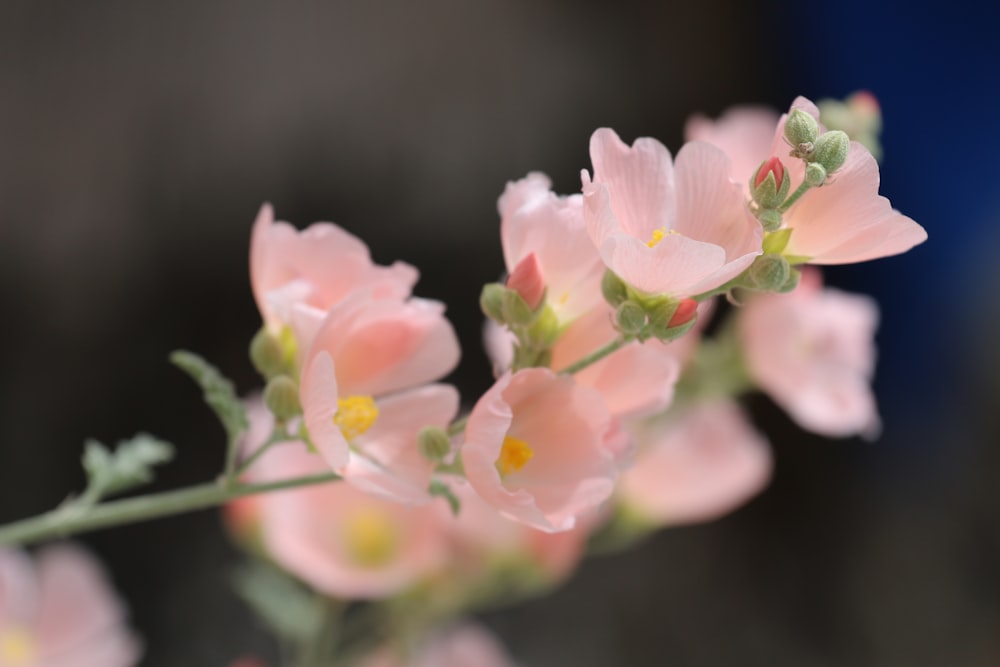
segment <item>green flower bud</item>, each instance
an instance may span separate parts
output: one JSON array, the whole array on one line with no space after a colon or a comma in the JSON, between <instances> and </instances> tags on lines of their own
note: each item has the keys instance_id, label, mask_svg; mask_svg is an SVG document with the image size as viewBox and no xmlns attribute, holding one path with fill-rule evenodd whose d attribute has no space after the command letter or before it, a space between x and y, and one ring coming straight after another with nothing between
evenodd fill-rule
<instances>
[{"instance_id":1,"label":"green flower bud","mask_svg":"<svg viewBox=\"0 0 1000 667\"><path fill-rule=\"evenodd\" d=\"M270 380L266 387L264 395L265 404L278 421L285 422L301 414L302 410L299 398L299 390L297 384L288 375L278 375Z\"/></svg>"},{"instance_id":2,"label":"green flower bud","mask_svg":"<svg viewBox=\"0 0 1000 667\"><path fill-rule=\"evenodd\" d=\"M480 299L480 306L485 315L491 319L501 324L505 323L503 312L503 302L506 289L504 286L498 283L489 283L484 286L481 292Z\"/></svg>"},{"instance_id":3,"label":"green flower bud","mask_svg":"<svg viewBox=\"0 0 1000 667\"><path fill-rule=\"evenodd\" d=\"M601 284L602 293L606 301L615 308L628 299L628 292L626 284L615 274L610 270L606 270L603 276Z\"/></svg>"},{"instance_id":4,"label":"green flower bud","mask_svg":"<svg viewBox=\"0 0 1000 667\"><path fill-rule=\"evenodd\" d=\"M765 209L757 211L757 216L762 225L764 230L768 232L772 232L777 230L781 227L782 221L782 215L777 209Z\"/></svg>"},{"instance_id":5,"label":"green flower bud","mask_svg":"<svg viewBox=\"0 0 1000 667\"><path fill-rule=\"evenodd\" d=\"M781 160L775 156L762 162L756 171L750 185L753 201L762 209L775 209L784 201L790 186L790 179Z\"/></svg>"},{"instance_id":6,"label":"green flower bud","mask_svg":"<svg viewBox=\"0 0 1000 667\"><path fill-rule=\"evenodd\" d=\"M523 326L531 324L534 321L536 314L521 295L517 291L505 288L503 295L502 305L503 321L510 325Z\"/></svg>"},{"instance_id":7,"label":"green flower bud","mask_svg":"<svg viewBox=\"0 0 1000 667\"><path fill-rule=\"evenodd\" d=\"M616 320L619 330L626 334L633 335L641 332L646 323L646 314L642 307L636 303L631 301L625 301L619 305L616 314Z\"/></svg>"},{"instance_id":8,"label":"green flower bud","mask_svg":"<svg viewBox=\"0 0 1000 667\"><path fill-rule=\"evenodd\" d=\"M249 353L252 363L258 372L265 378L271 378L286 371L285 354L279 338L271 333L266 326L261 328L253 338L250 344Z\"/></svg>"},{"instance_id":9,"label":"green flower bud","mask_svg":"<svg viewBox=\"0 0 1000 667\"><path fill-rule=\"evenodd\" d=\"M805 143L812 143L816 141L819 129L816 119L808 113L800 109L796 109L791 112L786 120L784 128L784 137L794 146Z\"/></svg>"},{"instance_id":10,"label":"green flower bud","mask_svg":"<svg viewBox=\"0 0 1000 667\"><path fill-rule=\"evenodd\" d=\"M541 310L537 317L536 321L532 324L528 332L528 337L540 347L546 348L552 346L558 339L561 333L558 319L552 308L545 306Z\"/></svg>"},{"instance_id":11,"label":"green flower bud","mask_svg":"<svg viewBox=\"0 0 1000 667\"><path fill-rule=\"evenodd\" d=\"M451 450L451 442L446 432L442 428L431 426L422 428L418 434L418 445L420 453L429 461L437 463L441 461L448 455Z\"/></svg>"},{"instance_id":12,"label":"green flower bud","mask_svg":"<svg viewBox=\"0 0 1000 667\"><path fill-rule=\"evenodd\" d=\"M658 338L665 334L678 307L678 302L672 299L661 299L656 302L647 304L647 311L649 318L649 330L652 335Z\"/></svg>"},{"instance_id":13,"label":"green flower bud","mask_svg":"<svg viewBox=\"0 0 1000 667\"><path fill-rule=\"evenodd\" d=\"M816 141L814 151L810 161L822 165L826 171L827 175L831 174L841 168L846 161L850 148L850 140L846 132L835 130L824 134Z\"/></svg>"},{"instance_id":14,"label":"green flower bud","mask_svg":"<svg viewBox=\"0 0 1000 667\"><path fill-rule=\"evenodd\" d=\"M791 270L788 262L781 254L767 254L757 257L749 270L748 275L755 288L764 291L777 291L786 283Z\"/></svg>"},{"instance_id":15,"label":"green flower bud","mask_svg":"<svg viewBox=\"0 0 1000 667\"><path fill-rule=\"evenodd\" d=\"M805 175L805 180L810 186L815 187L821 186L826 181L827 175L826 169L820 163L811 163L807 165Z\"/></svg>"},{"instance_id":16,"label":"green flower bud","mask_svg":"<svg viewBox=\"0 0 1000 667\"><path fill-rule=\"evenodd\" d=\"M801 271L794 268L790 268L788 276L783 284L774 291L781 293L787 293L793 291L798 285L801 278Z\"/></svg>"}]
</instances>

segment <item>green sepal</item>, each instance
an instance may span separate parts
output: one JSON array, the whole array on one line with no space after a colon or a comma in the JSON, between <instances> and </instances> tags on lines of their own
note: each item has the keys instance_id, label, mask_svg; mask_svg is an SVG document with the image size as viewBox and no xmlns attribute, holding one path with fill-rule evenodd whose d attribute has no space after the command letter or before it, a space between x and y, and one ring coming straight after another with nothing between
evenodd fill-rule
<instances>
[{"instance_id":1,"label":"green sepal","mask_svg":"<svg viewBox=\"0 0 1000 667\"><path fill-rule=\"evenodd\" d=\"M454 494L450 487L442 482L436 480L431 482L428 491L432 496L444 498L448 503L453 515L457 516L460 512L461 508L460 500Z\"/></svg>"},{"instance_id":2,"label":"green sepal","mask_svg":"<svg viewBox=\"0 0 1000 667\"><path fill-rule=\"evenodd\" d=\"M787 246L793 230L792 228L784 228L766 234L763 241L762 249L765 254L781 254Z\"/></svg>"}]
</instances>

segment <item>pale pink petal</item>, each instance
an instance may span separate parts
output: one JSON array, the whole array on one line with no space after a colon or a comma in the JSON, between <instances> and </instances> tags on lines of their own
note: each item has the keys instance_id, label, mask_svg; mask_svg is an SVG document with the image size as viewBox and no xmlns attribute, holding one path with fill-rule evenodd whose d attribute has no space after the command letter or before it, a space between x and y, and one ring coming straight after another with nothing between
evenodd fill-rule
<instances>
[{"instance_id":1,"label":"pale pink petal","mask_svg":"<svg viewBox=\"0 0 1000 667\"><path fill-rule=\"evenodd\" d=\"M724 249L714 244L701 242L681 235L668 235L654 248L648 248L644 242L631 236L619 235L608 239L600 248L602 258L607 266L627 283L640 290L652 294L664 293L679 297L686 297L711 288L700 289L699 285L708 284L720 285L730 278L733 270L739 273L739 266L727 266ZM746 264L753 262L751 256Z\"/></svg>"},{"instance_id":2,"label":"pale pink petal","mask_svg":"<svg viewBox=\"0 0 1000 667\"><path fill-rule=\"evenodd\" d=\"M609 194L612 208L623 231L631 236L648 240L656 229L674 227L673 211L674 185L673 168L669 151L658 141L649 137L638 138L630 148L610 128L601 128L593 133L590 142L590 154L594 170L593 182L605 185Z\"/></svg>"},{"instance_id":3,"label":"pale pink petal","mask_svg":"<svg viewBox=\"0 0 1000 667\"><path fill-rule=\"evenodd\" d=\"M644 416L664 410L671 404L676 383L680 375L680 365L677 360L655 349L635 341L606 358L576 374L576 379L579 384L593 388L600 393L612 415L621 418L631 418Z\"/></svg>"},{"instance_id":4,"label":"pale pink petal","mask_svg":"<svg viewBox=\"0 0 1000 667\"><path fill-rule=\"evenodd\" d=\"M349 446L340 429L334 421L339 407L338 403L339 395L337 378L332 358L324 351L320 351L309 363L303 374L300 389L300 400L303 410L303 419L312 442L329 466L336 471L342 471L348 460Z\"/></svg>"},{"instance_id":5,"label":"pale pink petal","mask_svg":"<svg viewBox=\"0 0 1000 667\"><path fill-rule=\"evenodd\" d=\"M436 464L426 459L419 450L417 437L421 429L427 426L434 426L445 429L458 413L460 396L453 386L436 384L422 387L379 399L377 403L379 414L373 426L355 440L355 449L344 472L345 480L360 489L399 502L418 504L428 502L431 498L428 488Z\"/></svg>"},{"instance_id":6,"label":"pale pink petal","mask_svg":"<svg viewBox=\"0 0 1000 667\"><path fill-rule=\"evenodd\" d=\"M39 591L33 565L29 557L23 552L0 547L0 628L12 625L22 625L31 622L37 612L39 601Z\"/></svg>"},{"instance_id":7,"label":"pale pink petal","mask_svg":"<svg viewBox=\"0 0 1000 667\"><path fill-rule=\"evenodd\" d=\"M623 474L619 489L619 500L627 507L655 523L672 524L709 521L729 512L760 491L771 476L772 460L768 444L750 425L738 407L729 400L690 405L681 413L668 419L648 422L637 429L640 447L634 466Z\"/></svg>"},{"instance_id":8,"label":"pale pink petal","mask_svg":"<svg viewBox=\"0 0 1000 667\"><path fill-rule=\"evenodd\" d=\"M517 340L516 336L508 329L491 320L487 320L484 325L483 332L484 349L492 363L494 377L498 377L511 367L514 355L514 346Z\"/></svg>"},{"instance_id":9,"label":"pale pink petal","mask_svg":"<svg viewBox=\"0 0 1000 667\"><path fill-rule=\"evenodd\" d=\"M778 114L770 108L744 106L729 108L715 122L702 115L692 116L687 122L685 129L685 140L690 141L704 141L720 148L731 160L731 176L743 186L745 194L749 192L748 183L761 161L771 156L773 136L778 122ZM787 147L778 157L784 158L788 151Z\"/></svg>"},{"instance_id":10,"label":"pale pink petal","mask_svg":"<svg viewBox=\"0 0 1000 667\"><path fill-rule=\"evenodd\" d=\"M412 667L514 667L514 663L503 646L493 634L478 624L467 623L433 635L411 663Z\"/></svg>"}]
</instances>

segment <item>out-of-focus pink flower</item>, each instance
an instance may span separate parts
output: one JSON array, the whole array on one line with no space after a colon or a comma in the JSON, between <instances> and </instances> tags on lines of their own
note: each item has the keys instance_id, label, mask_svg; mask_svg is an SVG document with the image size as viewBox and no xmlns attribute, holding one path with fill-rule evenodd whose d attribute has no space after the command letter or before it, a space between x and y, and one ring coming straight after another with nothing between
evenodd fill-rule
<instances>
[{"instance_id":1,"label":"out-of-focus pink flower","mask_svg":"<svg viewBox=\"0 0 1000 667\"><path fill-rule=\"evenodd\" d=\"M255 657L242 657L231 663L229 667L267 667L263 661Z\"/></svg>"},{"instance_id":2,"label":"out-of-focus pink flower","mask_svg":"<svg viewBox=\"0 0 1000 667\"><path fill-rule=\"evenodd\" d=\"M770 478L772 463L770 450L765 440L751 426L737 405L727 400L696 403L676 414L639 424L634 427L639 443L634 466L623 473L617 491L619 502L631 512L657 524L680 524L712 520L732 510L760 491Z\"/></svg>"},{"instance_id":3,"label":"out-of-focus pink flower","mask_svg":"<svg viewBox=\"0 0 1000 667\"><path fill-rule=\"evenodd\" d=\"M866 296L849 294L833 289L821 289L818 272L804 272L802 284L794 291L783 295L763 295L753 299L739 311L739 328L744 347L747 366L753 380L795 419L805 429L828 436L841 437L857 434L873 437L879 432L879 419L870 383L874 370L876 353L873 340L878 318L876 302Z\"/></svg>"},{"instance_id":4,"label":"out-of-focus pink flower","mask_svg":"<svg viewBox=\"0 0 1000 667\"><path fill-rule=\"evenodd\" d=\"M417 269L399 261L388 267L376 266L371 260L367 246L360 240L332 223L316 223L301 231L286 222L275 222L273 208L265 203L261 208L253 228L250 253L251 282L255 300L266 324L272 328L289 323L296 303L304 303L325 312L356 289L369 289L374 298L407 298L418 277ZM309 341L299 341L304 347Z\"/></svg>"},{"instance_id":5,"label":"out-of-focus pink flower","mask_svg":"<svg viewBox=\"0 0 1000 667\"><path fill-rule=\"evenodd\" d=\"M731 174L735 180L745 187L745 192L749 195L749 181L762 161L766 158L771 150L776 126L780 115L770 108L750 106L737 106L726 111L719 119L714 121L703 115L692 116L687 122L685 129L685 140L690 141L704 141L723 149L731 161ZM777 156L788 154L787 148Z\"/></svg>"},{"instance_id":6,"label":"out-of-focus pink flower","mask_svg":"<svg viewBox=\"0 0 1000 667\"><path fill-rule=\"evenodd\" d=\"M502 645L494 634L479 624L466 623L436 633L411 654L406 655L391 647L385 647L377 651L360 662L358 667L514 667L514 663Z\"/></svg>"},{"instance_id":7,"label":"out-of-focus pink flower","mask_svg":"<svg viewBox=\"0 0 1000 667\"><path fill-rule=\"evenodd\" d=\"M623 439L599 392L575 383L571 377L557 375L548 369L530 368L502 376L473 407L466 428L462 456L467 477L478 494L505 516L541 530L554 532L572 529L578 517L594 511L611 493L617 472L614 454Z\"/></svg>"},{"instance_id":8,"label":"out-of-focus pink flower","mask_svg":"<svg viewBox=\"0 0 1000 667\"><path fill-rule=\"evenodd\" d=\"M667 148L652 138L639 138L630 148L611 130L603 127L594 133L589 147L594 168L593 180L583 171L584 215L588 231L606 266L632 286L647 293L665 293L681 299L713 289L738 275L760 254L763 232L760 224L748 211L741 187L730 179L731 163L724 153L708 143L692 142L681 148L674 166Z\"/></svg>"},{"instance_id":9,"label":"out-of-focus pink flower","mask_svg":"<svg viewBox=\"0 0 1000 667\"><path fill-rule=\"evenodd\" d=\"M120 602L111 590L99 565L81 549L68 545L58 545L41 550L34 564L24 553L0 549L0 665L7 667L129 667L138 663L141 651L139 643L124 626L124 612Z\"/></svg>"},{"instance_id":10,"label":"out-of-focus pink flower","mask_svg":"<svg viewBox=\"0 0 1000 667\"><path fill-rule=\"evenodd\" d=\"M878 164L867 149L858 142L852 142L846 163L822 186L809 191L783 215L783 226L793 229L785 254L805 257L812 264L841 264L859 262L899 254L926 240L926 231L917 223L892 208L889 200L878 194L880 178ZM790 149L783 135L787 113L766 134L771 143L765 147L765 125L758 117L751 122L741 111L724 115L716 124L701 120L688 124L688 138L711 142L733 158L743 160L743 156L756 155L752 169L767 157L787 155ZM796 188L805 179L802 160L790 159L785 162L791 178L791 188ZM819 111L811 101L801 97L793 102L790 110L800 109L819 120ZM752 170L733 173L737 180L747 181Z\"/></svg>"},{"instance_id":11,"label":"out-of-focus pink flower","mask_svg":"<svg viewBox=\"0 0 1000 667\"><path fill-rule=\"evenodd\" d=\"M524 260L534 253L547 290L547 302L561 322L569 322L603 301L600 288L603 265L589 238L583 216L581 195L560 197L551 191L549 178L539 173L532 173L520 180L508 183L497 204L501 218L501 238L506 268L513 276Z\"/></svg>"},{"instance_id":12,"label":"out-of-focus pink flower","mask_svg":"<svg viewBox=\"0 0 1000 667\"><path fill-rule=\"evenodd\" d=\"M401 592L442 568L447 562L447 545L441 534L441 525L449 511L443 501L413 508L373 496L341 481L264 494L260 500L263 540L268 554L280 565L319 591L339 597L366 599L387 597ZM327 469L321 458L308 452L303 443L278 444L260 460L270 475L284 479L320 473Z\"/></svg>"},{"instance_id":13,"label":"out-of-focus pink flower","mask_svg":"<svg viewBox=\"0 0 1000 667\"><path fill-rule=\"evenodd\" d=\"M458 410L458 394L448 385L423 385L449 372L456 364L460 354L457 340L440 303L416 299L405 301L390 299L373 300L357 292L329 312L316 331L306 359L299 394L310 439L330 466L354 485L406 502L418 502L428 499L426 489L433 466L420 456L416 444L417 433L423 426L447 426ZM310 314L299 308L299 315Z\"/></svg>"}]
</instances>

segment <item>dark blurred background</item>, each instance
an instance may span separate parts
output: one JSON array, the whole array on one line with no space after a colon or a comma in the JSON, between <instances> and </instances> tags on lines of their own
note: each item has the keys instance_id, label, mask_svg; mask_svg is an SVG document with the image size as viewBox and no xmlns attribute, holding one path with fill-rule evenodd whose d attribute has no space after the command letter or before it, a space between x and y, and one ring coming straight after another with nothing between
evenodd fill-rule
<instances>
[{"instance_id":1,"label":"dark blurred background","mask_svg":"<svg viewBox=\"0 0 1000 667\"><path fill-rule=\"evenodd\" d=\"M495 202L506 181L542 169L562 192L577 191L592 129L610 124L626 139L652 134L677 150L686 116L752 101L785 110L795 95L838 98L863 87L878 95L885 117L882 194L928 229L931 240L908 255L828 272L829 283L877 296L883 309L877 389L886 429L879 442L828 441L804 434L763 397L750 404L776 449L776 477L766 492L743 509L713 524L664 532L636 551L587 563L573 581L549 598L485 617L526 667L627 665L1000 666L1000 400L1000 314L994 294L1000 283L1000 180L990 171L1000 153L997 23L991 13L963 0L931 13L908 3L646 2L430 2L227 3L5 2L0 12L0 522L48 510L83 483L77 457L88 435L110 443L144 429L177 443L180 459L162 471L155 489L209 480L221 466L223 435L192 384L165 361L170 350L187 347L206 355L248 392L257 385L245 348L260 322L249 291L247 259L250 226L262 201L274 202L279 217L301 225L332 219L365 239L382 264L401 258L421 268L418 295L445 300L466 352L454 379L470 401L491 382L479 341L478 290L502 271ZM229 570L237 559L212 511L85 536L110 569L149 648L143 666L216 667L248 651L271 655L274 647L229 590Z\"/></svg>"}]
</instances>

